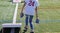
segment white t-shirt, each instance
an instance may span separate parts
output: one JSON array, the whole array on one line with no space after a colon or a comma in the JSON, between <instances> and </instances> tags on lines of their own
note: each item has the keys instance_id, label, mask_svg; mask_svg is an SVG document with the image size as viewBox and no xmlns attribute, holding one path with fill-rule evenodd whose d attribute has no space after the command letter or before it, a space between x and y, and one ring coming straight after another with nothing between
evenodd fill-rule
<instances>
[{"instance_id":1,"label":"white t-shirt","mask_svg":"<svg viewBox=\"0 0 60 33\"><path fill-rule=\"evenodd\" d=\"M28 15L34 15L35 13L35 9L38 5L38 1L36 0L25 0L26 4L25 8L24 9L24 13Z\"/></svg>"}]
</instances>

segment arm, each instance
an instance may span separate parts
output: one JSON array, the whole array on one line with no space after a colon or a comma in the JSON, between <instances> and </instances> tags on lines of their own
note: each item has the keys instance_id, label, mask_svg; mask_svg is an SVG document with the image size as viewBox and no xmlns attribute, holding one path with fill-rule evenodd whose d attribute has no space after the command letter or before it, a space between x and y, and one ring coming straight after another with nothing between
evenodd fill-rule
<instances>
[{"instance_id":1,"label":"arm","mask_svg":"<svg viewBox=\"0 0 60 33\"><path fill-rule=\"evenodd\" d=\"M22 8L21 13L23 13L23 10L26 4L24 1L24 4Z\"/></svg>"},{"instance_id":2,"label":"arm","mask_svg":"<svg viewBox=\"0 0 60 33\"><path fill-rule=\"evenodd\" d=\"M25 2L24 4L21 11L20 15L21 19L24 15L23 12L23 10L25 6Z\"/></svg>"},{"instance_id":3,"label":"arm","mask_svg":"<svg viewBox=\"0 0 60 33\"><path fill-rule=\"evenodd\" d=\"M36 23L40 24L39 23L39 19L38 16L37 7L35 8L36 14Z\"/></svg>"},{"instance_id":4,"label":"arm","mask_svg":"<svg viewBox=\"0 0 60 33\"><path fill-rule=\"evenodd\" d=\"M37 7L35 8L36 18L37 20L38 18Z\"/></svg>"}]
</instances>

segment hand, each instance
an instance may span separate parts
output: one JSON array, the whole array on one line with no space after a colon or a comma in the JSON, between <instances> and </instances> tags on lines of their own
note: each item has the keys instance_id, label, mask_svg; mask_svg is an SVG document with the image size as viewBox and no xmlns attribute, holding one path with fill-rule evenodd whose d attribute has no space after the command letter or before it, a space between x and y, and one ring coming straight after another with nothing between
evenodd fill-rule
<instances>
[{"instance_id":1,"label":"hand","mask_svg":"<svg viewBox=\"0 0 60 33\"><path fill-rule=\"evenodd\" d=\"M39 19L37 17L36 22L37 23L39 24Z\"/></svg>"},{"instance_id":2,"label":"hand","mask_svg":"<svg viewBox=\"0 0 60 33\"><path fill-rule=\"evenodd\" d=\"M21 12L20 15L21 18L25 15Z\"/></svg>"},{"instance_id":3,"label":"hand","mask_svg":"<svg viewBox=\"0 0 60 33\"><path fill-rule=\"evenodd\" d=\"M40 24L39 23L39 19L37 15L36 16L36 23Z\"/></svg>"}]
</instances>

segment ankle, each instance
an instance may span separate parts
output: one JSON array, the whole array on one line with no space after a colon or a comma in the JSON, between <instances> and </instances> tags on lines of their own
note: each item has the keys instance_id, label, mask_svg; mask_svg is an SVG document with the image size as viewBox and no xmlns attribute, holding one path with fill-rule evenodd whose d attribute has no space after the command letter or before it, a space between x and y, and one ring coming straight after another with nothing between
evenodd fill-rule
<instances>
[{"instance_id":1,"label":"ankle","mask_svg":"<svg viewBox=\"0 0 60 33\"><path fill-rule=\"evenodd\" d=\"M32 32L34 32L33 28L31 31Z\"/></svg>"},{"instance_id":2,"label":"ankle","mask_svg":"<svg viewBox=\"0 0 60 33\"><path fill-rule=\"evenodd\" d=\"M24 28L28 28L27 24Z\"/></svg>"}]
</instances>

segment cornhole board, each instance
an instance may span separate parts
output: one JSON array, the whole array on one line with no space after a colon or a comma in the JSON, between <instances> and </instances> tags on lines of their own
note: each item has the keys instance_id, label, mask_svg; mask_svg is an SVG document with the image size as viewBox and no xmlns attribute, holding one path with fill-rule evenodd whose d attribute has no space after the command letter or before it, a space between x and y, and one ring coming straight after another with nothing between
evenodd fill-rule
<instances>
[{"instance_id":1,"label":"cornhole board","mask_svg":"<svg viewBox=\"0 0 60 33\"><path fill-rule=\"evenodd\" d=\"M2 33L22 33L20 32L21 30L21 25L23 24L19 23L15 24L11 23L4 23L6 24L2 24L3 29L2 27Z\"/></svg>"},{"instance_id":2,"label":"cornhole board","mask_svg":"<svg viewBox=\"0 0 60 33\"><path fill-rule=\"evenodd\" d=\"M13 17L13 22L11 23L6 23L2 24L2 33L20 33L21 29L21 25L23 24L19 23L16 23L17 12L18 8L18 3L22 1L20 0L13 0L13 3L14 1L16 5L15 10Z\"/></svg>"}]
</instances>

